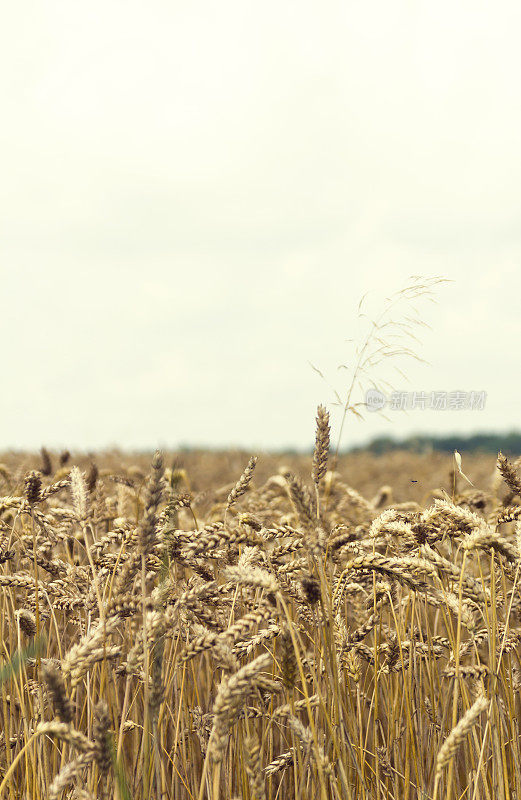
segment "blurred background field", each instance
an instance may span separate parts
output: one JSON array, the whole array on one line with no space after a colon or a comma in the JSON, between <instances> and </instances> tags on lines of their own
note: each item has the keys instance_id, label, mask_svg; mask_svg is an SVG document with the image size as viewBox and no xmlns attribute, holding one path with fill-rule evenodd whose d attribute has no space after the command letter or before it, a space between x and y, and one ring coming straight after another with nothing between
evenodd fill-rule
<instances>
[{"instance_id":1,"label":"blurred background field","mask_svg":"<svg viewBox=\"0 0 521 800\"><path fill-rule=\"evenodd\" d=\"M451 496L454 488L454 460L451 454L442 452L416 453L406 450L395 450L378 455L363 451L340 455L336 467L342 481L358 491L363 496L371 500L383 487L389 488L387 504L413 501L425 506L443 490ZM253 453L240 449L223 451L197 450L185 452L165 452L165 464L180 472L180 483L194 495L195 503L205 507L227 495ZM70 453L65 465L60 463L64 456L59 453L49 453L54 473L60 470L66 475L74 463L87 472L94 463L102 473L126 476L138 485L145 480L151 457L150 453L126 453L122 451L107 451L90 455ZM260 452L255 473L255 483L261 485L277 472L283 473L287 469L306 479L311 474L312 454L281 453L273 454ZM464 455L464 470L476 488L485 491L491 491L497 455L469 453ZM40 453L8 453L0 454L0 460L12 474L11 482L18 482L29 470L42 470L42 457ZM9 494L9 480L0 473L0 494ZM458 475L457 486L469 489Z\"/></svg>"}]
</instances>

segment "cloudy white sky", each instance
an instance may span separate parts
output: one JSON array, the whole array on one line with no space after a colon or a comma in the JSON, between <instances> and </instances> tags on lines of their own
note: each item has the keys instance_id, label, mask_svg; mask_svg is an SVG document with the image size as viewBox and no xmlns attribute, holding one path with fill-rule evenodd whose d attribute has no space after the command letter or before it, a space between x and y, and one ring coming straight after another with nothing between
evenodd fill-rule
<instances>
[{"instance_id":1,"label":"cloudy white sky","mask_svg":"<svg viewBox=\"0 0 521 800\"><path fill-rule=\"evenodd\" d=\"M520 426L521 254L521 5L517 2L389 0L289 2L158 2L47 0L8 5L0 34L1 129L0 238L0 326L3 382L0 398L0 447L72 446L239 445L264 448L309 445L313 438L315 405L333 400L332 392L309 366L311 360L342 390L347 375L334 367L353 358L347 339L361 334L355 311L364 292L377 311L386 295L405 286L409 275L444 275L453 281L437 291L438 303L418 306L431 328L424 332L419 352L430 364L407 364L408 382L396 380L397 390L487 391L485 411L420 411L348 422L343 441L345 447L382 434L513 429Z\"/></svg>"}]
</instances>

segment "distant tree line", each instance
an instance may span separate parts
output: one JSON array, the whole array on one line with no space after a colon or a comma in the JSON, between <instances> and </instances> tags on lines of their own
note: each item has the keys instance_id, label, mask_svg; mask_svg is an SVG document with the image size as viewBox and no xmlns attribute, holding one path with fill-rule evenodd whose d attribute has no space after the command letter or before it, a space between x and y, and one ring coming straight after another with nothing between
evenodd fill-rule
<instances>
[{"instance_id":1,"label":"distant tree line","mask_svg":"<svg viewBox=\"0 0 521 800\"><path fill-rule=\"evenodd\" d=\"M414 435L403 439L394 439L390 437L377 437L367 445L351 449L350 452L359 452L366 451L378 455L394 450L409 450L415 452L430 452L434 451L449 452L456 450L460 452L470 451L496 454L500 451L507 455L516 456L521 454L521 432L512 432L507 434L480 433L467 436L458 435L442 436Z\"/></svg>"},{"instance_id":2,"label":"distant tree line","mask_svg":"<svg viewBox=\"0 0 521 800\"><path fill-rule=\"evenodd\" d=\"M366 445L343 449L343 454L350 453L369 452L376 455L382 454L395 450L407 450L418 453L437 451L451 453L455 450L462 452L492 453L496 455L500 451L509 456L521 456L521 432L511 432L506 434L488 433L479 433L467 436L460 435L440 436L416 435L400 439L395 439L387 436L377 437ZM212 452L218 453L226 451L224 447L193 447L187 444L178 445L177 451L181 453ZM312 452L312 448L303 449L287 447L278 450L274 449L270 451L272 454L300 456ZM230 449L247 455L251 450L247 449L234 447Z\"/></svg>"}]
</instances>

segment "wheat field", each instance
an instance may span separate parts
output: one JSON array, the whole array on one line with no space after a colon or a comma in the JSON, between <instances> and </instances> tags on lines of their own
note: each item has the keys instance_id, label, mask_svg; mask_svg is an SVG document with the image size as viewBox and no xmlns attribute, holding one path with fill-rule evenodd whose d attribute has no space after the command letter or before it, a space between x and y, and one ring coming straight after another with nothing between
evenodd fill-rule
<instances>
[{"instance_id":1,"label":"wheat field","mask_svg":"<svg viewBox=\"0 0 521 800\"><path fill-rule=\"evenodd\" d=\"M313 456L248 456L240 452L137 455L4 454L0 468L0 799L78 799L265 800L391 798L514 800L521 788L519 711L521 620L519 577L521 561L521 480L515 460L477 456L464 457L465 480L450 455L394 452L380 458L362 454L331 458L328 413L318 407Z\"/></svg>"}]
</instances>

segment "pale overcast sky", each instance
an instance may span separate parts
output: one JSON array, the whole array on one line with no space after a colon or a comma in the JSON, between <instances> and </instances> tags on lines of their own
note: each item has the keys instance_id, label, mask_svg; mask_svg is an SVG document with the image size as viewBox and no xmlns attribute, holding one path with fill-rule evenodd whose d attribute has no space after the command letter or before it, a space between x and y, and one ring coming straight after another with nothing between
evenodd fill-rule
<instances>
[{"instance_id":1,"label":"pale overcast sky","mask_svg":"<svg viewBox=\"0 0 521 800\"><path fill-rule=\"evenodd\" d=\"M335 399L308 362L323 369L340 391L347 375L334 367L353 358L345 339L358 336L357 305L365 291L377 310L386 294L402 288L410 275L444 275L453 281L437 291L438 303L418 306L430 326L418 350L430 365L408 364L409 383L396 380L397 390L487 391L485 410L393 412L390 423L370 413L365 422L350 419L342 441L345 447L385 433L505 431L520 426L521 256L521 5L517 2L389 0L289 2L158 2L46 0L6 6L0 36L1 129L0 238L0 324L3 389L0 400L0 447L154 447L180 444L274 448L312 445L316 405Z\"/></svg>"}]
</instances>

